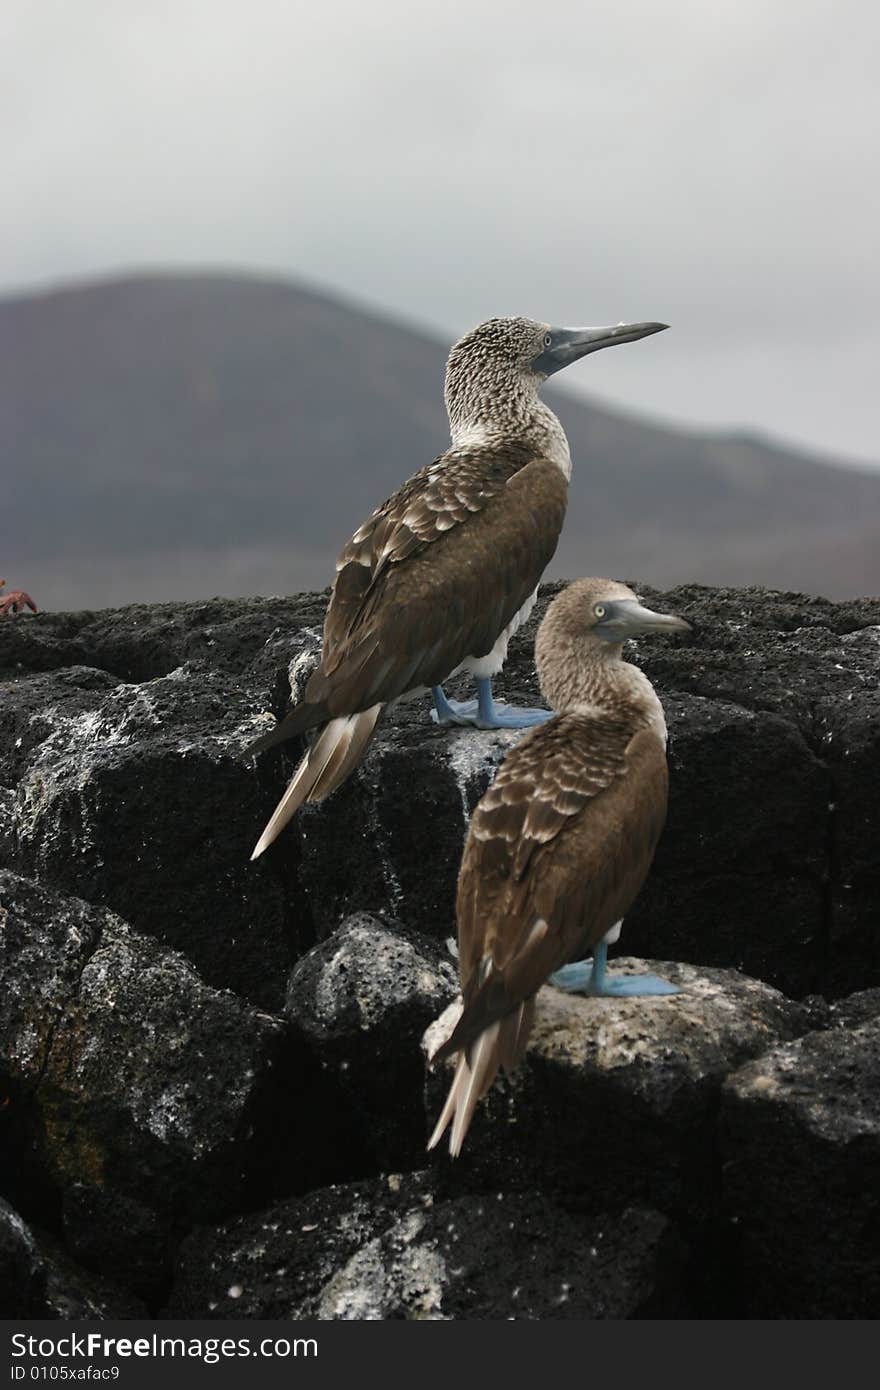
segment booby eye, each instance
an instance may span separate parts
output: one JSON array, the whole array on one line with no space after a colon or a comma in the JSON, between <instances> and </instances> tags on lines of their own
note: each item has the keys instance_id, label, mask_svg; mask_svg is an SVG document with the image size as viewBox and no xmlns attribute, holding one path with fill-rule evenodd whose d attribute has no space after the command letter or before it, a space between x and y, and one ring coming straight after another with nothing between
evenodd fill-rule
<instances>
[{"instance_id":1,"label":"booby eye","mask_svg":"<svg viewBox=\"0 0 880 1390\"><path fill-rule=\"evenodd\" d=\"M552 335L549 333L544 336L544 347L549 348L552 344Z\"/></svg>"},{"instance_id":2,"label":"booby eye","mask_svg":"<svg viewBox=\"0 0 880 1390\"><path fill-rule=\"evenodd\" d=\"M600 603L594 606L594 613L597 618L601 619L605 617L606 611L606 606Z\"/></svg>"}]
</instances>

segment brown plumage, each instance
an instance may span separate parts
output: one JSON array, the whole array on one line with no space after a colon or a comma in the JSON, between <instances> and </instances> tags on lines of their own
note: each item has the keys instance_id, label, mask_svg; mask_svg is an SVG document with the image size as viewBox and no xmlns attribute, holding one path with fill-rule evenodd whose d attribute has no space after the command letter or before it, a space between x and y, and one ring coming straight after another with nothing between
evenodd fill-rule
<instances>
[{"instance_id":1,"label":"brown plumage","mask_svg":"<svg viewBox=\"0 0 880 1390\"><path fill-rule=\"evenodd\" d=\"M500 633L533 592L554 551L565 513L567 483L559 468L525 445L509 444L502 450L451 451L409 480L361 526L340 554L331 600L325 619L321 665L308 682L302 704L245 751L257 753L327 720L393 701L412 689L438 685L467 655L486 656Z\"/></svg>"},{"instance_id":2,"label":"brown plumage","mask_svg":"<svg viewBox=\"0 0 880 1390\"><path fill-rule=\"evenodd\" d=\"M570 459L566 437L558 419L538 397L539 386L552 372L596 348L657 332L661 324L622 325L614 329L556 330L527 319L491 319L466 335L452 349L447 366L446 396L453 446L428 467L415 474L359 528L342 551L325 622L321 664L309 680L302 702L272 729L244 750L247 757L313 730L318 731L253 853L255 859L278 835L304 801L322 800L344 781L361 759L384 707L408 694L439 685L453 672L479 664L479 675L496 673L503 662L509 633L531 605L540 579L555 550L565 515Z\"/></svg>"},{"instance_id":3,"label":"brown plumage","mask_svg":"<svg viewBox=\"0 0 880 1390\"><path fill-rule=\"evenodd\" d=\"M438 685L469 658L490 654L499 636L529 599L555 550L565 513L567 482L557 465L515 445L504 452L450 453L424 474L410 481L360 528L343 552L325 622L321 665L309 679L302 704L245 751L249 756L322 724L253 853L256 858L277 836L304 801L321 801L343 782L361 759L384 707L409 692Z\"/></svg>"},{"instance_id":4,"label":"brown plumage","mask_svg":"<svg viewBox=\"0 0 880 1390\"><path fill-rule=\"evenodd\" d=\"M458 878L457 909L460 970L464 1008L459 1023L433 1060L460 1053L450 1093L428 1147L433 1147L451 1123L450 1151L458 1154L479 1099L488 1091L500 1066L509 1072L521 1059L528 1039L537 989L561 966L588 953L625 914L645 881L665 819L667 798L666 733L661 706L645 674L622 659L622 643L628 633L687 627L685 621L648 613L624 585L593 579L573 583L550 605L537 636L536 655L543 693L559 713L551 722L527 733L509 755L473 813Z\"/></svg>"}]
</instances>

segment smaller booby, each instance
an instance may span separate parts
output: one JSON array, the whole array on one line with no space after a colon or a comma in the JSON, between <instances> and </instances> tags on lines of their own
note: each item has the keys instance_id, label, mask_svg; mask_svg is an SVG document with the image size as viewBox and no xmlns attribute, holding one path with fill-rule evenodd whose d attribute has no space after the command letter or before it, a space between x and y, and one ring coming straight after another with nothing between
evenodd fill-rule
<instances>
[{"instance_id":1,"label":"smaller booby","mask_svg":"<svg viewBox=\"0 0 880 1390\"><path fill-rule=\"evenodd\" d=\"M523 1056L532 1024L535 995L545 980L570 991L599 995L675 994L674 986L651 975L605 978L607 946L618 938L622 920L646 878L665 819L667 800L666 726L661 704L644 672L623 659L623 644L629 637L690 629L685 619L650 611L626 585L603 579L582 579L568 586L550 605L537 633L536 660L542 693L557 713L551 721L530 731L508 755L472 816L459 874L456 906L463 1012L454 1030L431 1061L459 1053L451 1089L428 1146L434 1147L451 1124L450 1153L457 1157L477 1105L502 1066L509 1073ZM593 962L567 965L592 948Z\"/></svg>"},{"instance_id":2,"label":"smaller booby","mask_svg":"<svg viewBox=\"0 0 880 1390\"><path fill-rule=\"evenodd\" d=\"M510 637L533 609L541 576L554 553L565 516L571 459L565 431L554 413L538 396L545 379L590 353L657 333L668 325L652 322L585 328L555 328L523 317L489 319L463 336L451 349L446 370L445 394L452 446L431 464L412 476L359 527L342 551L325 620L321 665L309 680L302 702L277 725L243 751L245 757L311 731L313 741L253 851L255 859L274 841L304 801L323 801L359 764L384 708L406 696L431 690L438 723L520 728L550 719L550 710L513 709L494 702L491 681L503 666ZM447 699L441 682L463 669L476 679L478 700L460 703Z\"/></svg>"}]
</instances>

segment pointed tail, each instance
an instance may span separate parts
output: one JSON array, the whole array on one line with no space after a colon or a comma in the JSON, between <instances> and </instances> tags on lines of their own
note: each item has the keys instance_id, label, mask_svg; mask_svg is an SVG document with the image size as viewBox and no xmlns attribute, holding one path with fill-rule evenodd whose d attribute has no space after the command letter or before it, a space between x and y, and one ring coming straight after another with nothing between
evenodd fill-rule
<instances>
[{"instance_id":1,"label":"pointed tail","mask_svg":"<svg viewBox=\"0 0 880 1390\"><path fill-rule=\"evenodd\" d=\"M519 1062L525 1050L534 1015L534 997L524 1001L508 1015L490 1024L467 1049L460 1052L455 1073L446 1102L427 1146L429 1150L435 1147L451 1123L449 1150L452 1158L459 1155L479 1100L490 1090L500 1066L510 1073Z\"/></svg>"},{"instance_id":2,"label":"pointed tail","mask_svg":"<svg viewBox=\"0 0 880 1390\"><path fill-rule=\"evenodd\" d=\"M301 761L293 777L266 826L251 856L254 861L273 843L303 803L321 801L344 782L360 761L372 735L383 708L383 704L377 704L364 711L330 720L321 730Z\"/></svg>"}]
</instances>

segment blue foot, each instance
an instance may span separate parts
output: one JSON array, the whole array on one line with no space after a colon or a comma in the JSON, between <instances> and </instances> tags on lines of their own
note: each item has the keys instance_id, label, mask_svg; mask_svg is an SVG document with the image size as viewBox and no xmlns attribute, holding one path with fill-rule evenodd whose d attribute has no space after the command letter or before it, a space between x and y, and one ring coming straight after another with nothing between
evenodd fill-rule
<instances>
[{"instance_id":1,"label":"blue foot","mask_svg":"<svg viewBox=\"0 0 880 1390\"><path fill-rule=\"evenodd\" d=\"M536 708L518 708L495 702L493 697L490 678L478 678L478 700L462 702L448 700L441 686L432 687L434 706L431 717L439 724L477 727L484 730L499 729L522 729L546 722L554 717L551 710Z\"/></svg>"},{"instance_id":2,"label":"blue foot","mask_svg":"<svg viewBox=\"0 0 880 1390\"><path fill-rule=\"evenodd\" d=\"M626 975L608 978L606 974L607 944L601 943L595 948L593 962L585 961L572 963L563 967L549 977L549 983L565 992L584 994L591 997L629 997L674 995L680 992L679 988L655 975Z\"/></svg>"},{"instance_id":3,"label":"blue foot","mask_svg":"<svg viewBox=\"0 0 880 1390\"><path fill-rule=\"evenodd\" d=\"M605 980L601 987L591 988L586 992L592 996L599 997L607 996L615 997L666 996L680 993L679 988L660 977L649 974L612 977Z\"/></svg>"},{"instance_id":4,"label":"blue foot","mask_svg":"<svg viewBox=\"0 0 880 1390\"><path fill-rule=\"evenodd\" d=\"M436 686L431 689L434 706L431 712L432 720L442 726L474 726L478 712L478 704L476 700L466 701L457 701L448 699L443 690L442 686Z\"/></svg>"},{"instance_id":5,"label":"blue foot","mask_svg":"<svg viewBox=\"0 0 880 1390\"><path fill-rule=\"evenodd\" d=\"M566 965L549 976L548 982L556 988L566 993L588 993L593 971L593 966L591 961L584 960Z\"/></svg>"}]
</instances>

